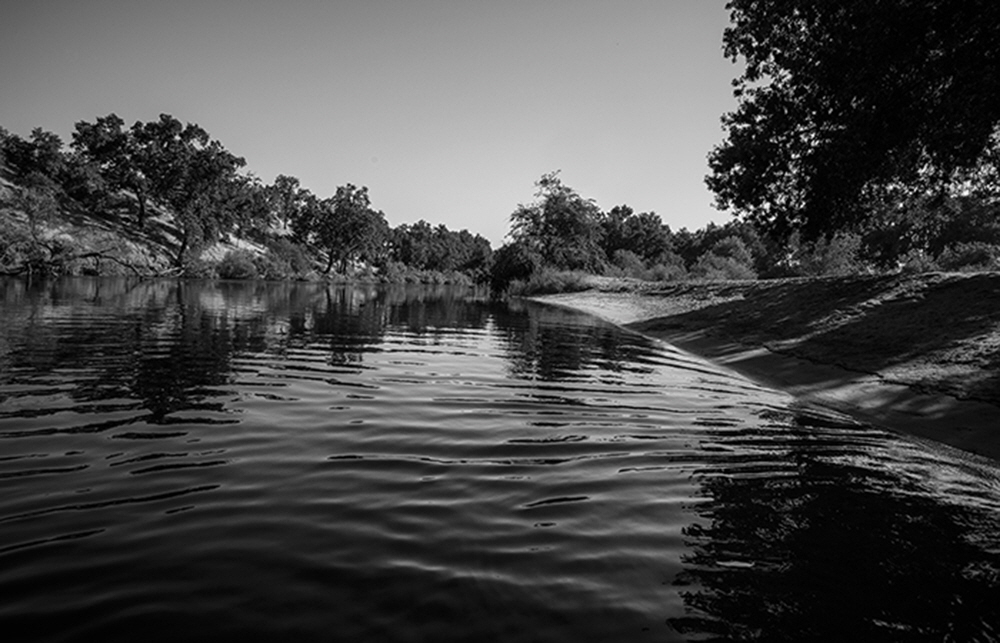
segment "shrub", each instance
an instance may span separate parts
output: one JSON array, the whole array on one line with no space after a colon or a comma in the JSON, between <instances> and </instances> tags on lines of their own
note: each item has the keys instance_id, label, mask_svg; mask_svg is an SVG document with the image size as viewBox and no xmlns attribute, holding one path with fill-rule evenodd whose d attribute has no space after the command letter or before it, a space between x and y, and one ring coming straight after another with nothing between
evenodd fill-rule
<instances>
[{"instance_id":1,"label":"shrub","mask_svg":"<svg viewBox=\"0 0 1000 643\"><path fill-rule=\"evenodd\" d=\"M955 244L946 248L938 258L937 262L943 270L963 271L989 270L997 267L997 259L1000 254L1000 247L982 242L967 242Z\"/></svg>"},{"instance_id":2,"label":"shrub","mask_svg":"<svg viewBox=\"0 0 1000 643\"><path fill-rule=\"evenodd\" d=\"M899 267L902 272L912 274L936 271L940 268L935 261L923 250L916 249L912 249L899 258Z\"/></svg>"},{"instance_id":3,"label":"shrub","mask_svg":"<svg viewBox=\"0 0 1000 643\"><path fill-rule=\"evenodd\" d=\"M249 251L240 249L228 251L219 263L216 269L218 277L224 279L255 279L258 275L254 254Z\"/></svg>"},{"instance_id":4,"label":"shrub","mask_svg":"<svg viewBox=\"0 0 1000 643\"><path fill-rule=\"evenodd\" d=\"M701 257L691 271L691 275L698 278L715 281L734 280L748 280L755 279L757 275L751 266L740 262L732 257L724 257L709 252Z\"/></svg>"},{"instance_id":5,"label":"shrub","mask_svg":"<svg viewBox=\"0 0 1000 643\"><path fill-rule=\"evenodd\" d=\"M513 280L507 290L510 295L523 296L569 292L576 292L590 289L592 285L588 274L580 271L562 271L549 268L545 268L535 272L526 280Z\"/></svg>"},{"instance_id":6,"label":"shrub","mask_svg":"<svg viewBox=\"0 0 1000 643\"><path fill-rule=\"evenodd\" d=\"M801 250L799 258L799 266L800 274L812 276L827 275L835 275L839 276L857 274L865 271L866 266L860 257L861 253L862 241L861 237L854 233L836 233L831 239L820 239Z\"/></svg>"},{"instance_id":7,"label":"shrub","mask_svg":"<svg viewBox=\"0 0 1000 643\"><path fill-rule=\"evenodd\" d=\"M265 255L266 259L265 265L258 264L259 273L263 276L265 272L262 267L272 274L282 273L281 277L264 277L270 279L274 278L283 279L293 278L304 279L312 272L312 262L308 254L303 247L286 238L281 237L272 240L268 243Z\"/></svg>"},{"instance_id":8,"label":"shrub","mask_svg":"<svg viewBox=\"0 0 1000 643\"><path fill-rule=\"evenodd\" d=\"M734 236L727 236L715 243L710 250L709 253L718 257L732 259L735 263L749 267L753 266L753 257L745 243L741 238Z\"/></svg>"},{"instance_id":9,"label":"shrub","mask_svg":"<svg viewBox=\"0 0 1000 643\"><path fill-rule=\"evenodd\" d=\"M687 271L682 264L670 263L661 263L650 268L647 272L646 278L651 281L685 281L689 276Z\"/></svg>"},{"instance_id":10,"label":"shrub","mask_svg":"<svg viewBox=\"0 0 1000 643\"><path fill-rule=\"evenodd\" d=\"M252 256L252 260L256 273L257 278L268 280L284 280L289 279L295 276L293 271L287 259L277 255L269 249L264 254Z\"/></svg>"},{"instance_id":11,"label":"shrub","mask_svg":"<svg viewBox=\"0 0 1000 643\"><path fill-rule=\"evenodd\" d=\"M197 279L213 279L218 276L216 264L200 259L195 259L185 263L181 272L183 277Z\"/></svg>"},{"instance_id":12,"label":"shrub","mask_svg":"<svg viewBox=\"0 0 1000 643\"><path fill-rule=\"evenodd\" d=\"M613 265L619 269L621 276L638 278L642 278L646 270L645 264L642 258L633 251L625 249L619 249L614 252L612 261Z\"/></svg>"},{"instance_id":13,"label":"shrub","mask_svg":"<svg viewBox=\"0 0 1000 643\"><path fill-rule=\"evenodd\" d=\"M507 290L513 281L517 280L526 282L538 268L540 264L539 256L522 243L512 243L502 246L494 255L494 262L491 269L490 278L491 291L495 294L500 294Z\"/></svg>"}]
</instances>

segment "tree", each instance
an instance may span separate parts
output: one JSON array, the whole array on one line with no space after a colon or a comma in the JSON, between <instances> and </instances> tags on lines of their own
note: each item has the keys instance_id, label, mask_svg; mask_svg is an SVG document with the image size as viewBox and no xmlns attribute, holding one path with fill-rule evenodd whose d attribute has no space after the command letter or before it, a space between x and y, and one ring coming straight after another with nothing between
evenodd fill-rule
<instances>
[{"instance_id":1,"label":"tree","mask_svg":"<svg viewBox=\"0 0 1000 643\"><path fill-rule=\"evenodd\" d=\"M815 2L807 0L729 0L732 24L724 33L725 55L735 61L742 56L747 66L734 85L739 108L723 117L728 137L709 154L710 175L705 179L722 209L728 208L781 234L799 228L809 238L866 222L874 216L873 204L902 200L911 195L943 194L991 185L984 177L996 176L996 156L1000 143L1000 4L992 0L924 0Z\"/></svg>"},{"instance_id":2,"label":"tree","mask_svg":"<svg viewBox=\"0 0 1000 643\"><path fill-rule=\"evenodd\" d=\"M352 184L338 187L334 196L321 202L307 201L297 220L293 224L296 238L316 246L328 256L324 274L329 274L335 263L339 265L339 270L345 273L350 262L362 259L378 260L389 233L388 225L384 218L384 214L371 208L367 187L358 188Z\"/></svg>"},{"instance_id":3,"label":"tree","mask_svg":"<svg viewBox=\"0 0 1000 643\"><path fill-rule=\"evenodd\" d=\"M63 151L63 141L58 135L40 128L34 128L28 141L8 132L3 139L3 155L5 163L9 166L15 183L25 187L35 188L58 194L61 190L61 185L66 163Z\"/></svg>"},{"instance_id":4,"label":"tree","mask_svg":"<svg viewBox=\"0 0 1000 643\"><path fill-rule=\"evenodd\" d=\"M236 222L235 199L240 196L238 170L245 165L244 159L232 155L217 141L211 140L205 129L193 124L183 124L168 114L162 114L159 120L143 124L137 122L131 130L136 148L136 162L151 198L172 210L180 236L175 262L178 267L183 265L192 249L217 241L223 233L228 232Z\"/></svg>"},{"instance_id":5,"label":"tree","mask_svg":"<svg viewBox=\"0 0 1000 643\"><path fill-rule=\"evenodd\" d=\"M302 189L298 178L286 175L279 174L271 185L267 187L267 192L275 217L282 227L288 228L296 217L305 197L306 192Z\"/></svg>"},{"instance_id":6,"label":"tree","mask_svg":"<svg viewBox=\"0 0 1000 643\"><path fill-rule=\"evenodd\" d=\"M115 191L128 190L135 196L137 206L136 223L139 228L144 228L146 217L146 207L150 185L143 171L142 159L151 155L142 153L135 133L143 130L142 124L137 122L131 130L125 128L125 122L113 112L107 116L97 118L93 124L82 120L75 124L72 146L77 152L95 166L103 179L107 189Z\"/></svg>"},{"instance_id":7,"label":"tree","mask_svg":"<svg viewBox=\"0 0 1000 643\"><path fill-rule=\"evenodd\" d=\"M538 255L545 264L562 269L599 269L602 264L600 210L593 201L582 197L569 187L562 184L557 171L543 175L537 183L536 202L529 205L519 205L510 218L511 226L510 236L514 242L522 245Z\"/></svg>"}]
</instances>

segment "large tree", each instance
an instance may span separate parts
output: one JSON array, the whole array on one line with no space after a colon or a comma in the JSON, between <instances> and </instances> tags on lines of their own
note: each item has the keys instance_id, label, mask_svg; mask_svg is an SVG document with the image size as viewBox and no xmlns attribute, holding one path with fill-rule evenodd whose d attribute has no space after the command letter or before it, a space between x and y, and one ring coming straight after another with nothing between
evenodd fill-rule
<instances>
[{"instance_id":1,"label":"large tree","mask_svg":"<svg viewBox=\"0 0 1000 643\"><path fill-rule=\"evenodd\" d=\"M730 0L731 25L724 33L725 56L746 61L744 72L734 83L739 108L722 118L728 137L709 154L711 172L706 181L716 195L718 205L782 233L799 228L809 237L862 223L887 203L972 189L996 187L996 156L1000 141L1000 3L992 0Z\"/></svg>"},{"instance_id":2,"label":"large tree","mask_svg":"<svg viewBox=\"0 0 1000 643\"><path fill-rule=\"evenodd\" d=\"M80 121L75 124L72 145L77 152L96 168L108 189L116 191L127 190L133 194L137 203L136 223L139 228L145 227L150 186L141 164L142 152L137 142L135 133L143 128L142 124L137 122L131 130L125 127L124 121L113 112L107 116L98 118L92 123Z\"/></svg>"},{"instance_id":3,"label":"large tree","mask_svg":"<svg viewBox=\"0 0 1000 643\"><path fill-rule=\"evenodd\" d=\"M137 150L136 161L147 184L150 197L171 210L180 235L176 261L179 267L187 260L189 251L216 241L233 227L237 220L237 212L234 207L242 196L238 172L245 164L244 159L232 155L217 141L211 139L205 130L195 124L183 124L172 116L163 114L158 121L134 124L132 132Z\"/></svg>"}]
</instances>

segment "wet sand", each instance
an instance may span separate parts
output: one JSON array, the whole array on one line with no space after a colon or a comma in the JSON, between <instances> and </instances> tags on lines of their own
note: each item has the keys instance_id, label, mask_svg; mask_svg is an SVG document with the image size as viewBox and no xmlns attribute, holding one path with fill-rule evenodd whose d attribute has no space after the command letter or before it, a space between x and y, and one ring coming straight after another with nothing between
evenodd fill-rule
<instances>
[{"instance_id":1,"label":"wet sand","mask_svg":"<svg viewBox=\"0 0 1000 643\"><path fill-rule=\"evenodd\" d=\"M732 282L663 284L596 278L593 290L540 297L536 300L585 311L709 359L765 385L786 391L806 402L832 408L868 422L1000 461L1000 274L928 274Z\"/></svg>"}]
</instances>

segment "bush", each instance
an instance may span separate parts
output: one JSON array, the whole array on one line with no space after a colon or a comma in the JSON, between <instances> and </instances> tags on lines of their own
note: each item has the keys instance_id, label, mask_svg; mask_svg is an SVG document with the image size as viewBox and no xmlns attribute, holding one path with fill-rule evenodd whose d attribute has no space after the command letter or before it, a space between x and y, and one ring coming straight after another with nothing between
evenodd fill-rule
<instances>
[{"instance_id":1,"label":"bush","mask_svg":"<svg viewBox=\"0 0 1000 643\"><path fill-rule=\"evenodd\" d=\"M699 257L695 265L690 272L693 277L710 280L744 280L755 279L757 275L753 267L753 258L742 239L733 235L722 239L714 244L709 252Z\"/></svg>"},{"instance_id":2,"label":"bush","mask_svg":"<svg viewBox=\"0 0 1000 643\"><path fill-rule=\"evenodd\" d=\"M252 260L256 273L257 278L268 280L285 280L293 278L295 275L288 260L276 254L270 250L266 250L264 254L252 256Z\"/></svg>"},{"instance_id":3,"label":"bush","mask_svg":"<svg viewBox=\"0 0 1000 643\"><path fill-rule=\"evenodd\" d=\"M490 283L492 292L498 295L505 292L514 280L526 282L539 267L540 259L538 255L523 244L519 243L512 243L502 246L494 255L494 262L491 268Z\"/></svg>"},{"instance_id":4,"label":"bush","mask_svg":"<svg viewBox=\"0 0 1000 643\"><path fill-rule=\"evenodd\" d=\"M1000 254L1000 247L982 242L967 242L954 244L945 249L937 259L937 263L943 270L956 271L966 271L989 270L997 267L997 259Z\"/></svg>"},{"instance_id":5,"label":"bush","mask_svg":"<svg viewBox=\"0 0 1000 643\"><path fill-rule=\"evenodd\" d=\"M682 281L687 280L689 276L687 271L682 264L670 263L662 263L651 267L647 272L646 279L652 281Z\"/></svg>"},{"instance_id":6,"label":"bush","mask_svg":"<svg viewBox=\"0 0 1000 643\"><path fill-rule=\"evenodd\" d=\"M588 290L592 287L589 274L581 271L562 271L549 268L545 268L533 273L528 280L516 280L511 283L508 289L509 294L517 296L527 296L545 294L550 294Z\"/></svg>"},{"instance_id":7,"label":"bush","mask_svg":"<svg viewBox=\"0 0 1000 643\"><path fill-rule=\"evenodd\" d=\"M831 239L819 239L800 252L799 274L811 276L827 275L840 276L858 274L865 271L866 267L861 258L862 239L858 234L841 232L836 234Z\"/></svg>"},{"instance_id":8,"label":"bush","mask_svg":"<svg viewBox=\"0 0 1000 643\"><path fill-rule=\"evenodd\" d=\"M637 278L643 278L646 268L644 261L640 256L631 250L623 249L619 249L614 252L612 261L613 265L619 269L621 276Z\"/></svg>"},{"instance_id":9,"label":"bush","mask_svg":"<svg viewBox=\"0 0 1000 643\"><path fill-rule=\"evenodd\" d=\"M286 238L278 238L273 240L268 244L266 254L268 261L282 268L286 274L283 278L295 278L302 279L307 277L313 270L312 262L308 254L303 247Z\"/></svg>"},{"instance_id":10,"label":"bush","mask_svg":"<svg viewBox=\"0 0 1000 643\"><path fill-rule=\"evenodd\" d=\"M186 278L199 279L213 279L218 276L216 264L200 259L195 259L184 264L182 271L182 276Z\"/></svg>"},{"instance_id":11,"label":"bush","mask_svg":"<svg viewBox=\"0 0 1000 643\"><path fill-rule=\"evenodd\" d=\"M757 277L756 273L751 266L740 262L732 257L724 257L711 253L701 256L691 271L693 277L714 281L737 280L751 280Z\"/></svg>"},{"instance_id":12,"label":"bush","mask_svg":"<svg viewBox=\"0 0 1000 643\"><path fill-rule=\"evenodd\" d=\"M258 275L254 254L247 250L237 249L228 251L219 263L216 269L218 277L224 279L255 279Z\"/></svg>"},{"instance_id":13,"label":"bush","mask_svg":"<svg viewBox=\"0 0 1000 643\"><path fill-rule=\"evenodd\" d=\"M737 264L743 265L749 267L753 267L753 257L745 243L741 238L734 236L728 236L721 239L714 244L708 253L716 256L733 260Z\"/></svg>"},{"instance_id":14,"label":"bush","mask_svg":"<svg viewBox=\"0 0 1000 643\"><path fill-rule=\"evenodd\" d=\"M912 249L899 258L899 267L902 272L912 274L936 271L940 268L935 261L924 251L916 249Z\"/></svg>"}]
</instances>

